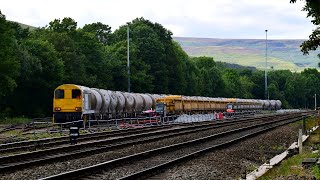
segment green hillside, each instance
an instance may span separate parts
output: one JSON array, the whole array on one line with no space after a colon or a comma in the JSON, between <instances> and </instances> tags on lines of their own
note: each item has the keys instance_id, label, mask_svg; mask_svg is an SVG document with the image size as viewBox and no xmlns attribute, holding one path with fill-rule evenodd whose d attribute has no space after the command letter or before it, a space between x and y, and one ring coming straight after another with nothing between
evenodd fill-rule
<instances>
[{"instance_id":1,"label":"green hillside","mask_svg":"<svg viewBox=\"0 0 320 180\"><path fill-rule=\"evenodd\" d=\"M253 66L262 69L265 67L265 39L222 39L200 38L196 38L174 37L174 40L180 43L184 50L191 56L212 56L217 61L238 64L246 66ZM304 56L300 50L300 45L305 40L268 40L268 67L276 69L289 69L293 71L300 71L307 67L316 68L320 59L316 55L320 53L320 51L312 52L307 56Z\"/></svg>"},{"instance_id":2,"label":"green hillside","mask_svg":"<svg viewBox=\"0 0 320 180\"><path fill-rule=\"evenodd\" d=\"M12 22L18 23L21 27L21 28L25 29L29 28L30 31L31 29L31 31L36 29L36 27L25 24L19 22L11 21Z\"/></svg>"}]
</instances>

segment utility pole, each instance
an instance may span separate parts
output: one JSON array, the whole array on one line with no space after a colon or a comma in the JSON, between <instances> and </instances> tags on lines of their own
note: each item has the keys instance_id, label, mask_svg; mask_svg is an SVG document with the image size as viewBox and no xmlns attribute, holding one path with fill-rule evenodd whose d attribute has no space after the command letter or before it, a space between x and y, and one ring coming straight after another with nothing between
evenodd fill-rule
<instances>
[{"instance_id":1,"label":"utility pole","mask_svg":"<svg viewBox=\"0 0 320 180\"><path fill-rule=\"evenodd\" d=\"M129 51L130 53L129 48L129 25L128 23L127 30L127 67L128 81L128 92L130 92L130 62L129 53L130 55Z\"/></svg>"},{"instance_id":2,"label":"utility pole","mask_svg":"<svg viewBox=\"0 0 320 180\"><path fill-rule=\"evenodd\" d=\"M265 99L269 99L269 96L267 86L267 34L268 30L265 30L266 34L266 43L265 41L266 45L266 49L265 60Z\"/></svg>"}]
</instances>

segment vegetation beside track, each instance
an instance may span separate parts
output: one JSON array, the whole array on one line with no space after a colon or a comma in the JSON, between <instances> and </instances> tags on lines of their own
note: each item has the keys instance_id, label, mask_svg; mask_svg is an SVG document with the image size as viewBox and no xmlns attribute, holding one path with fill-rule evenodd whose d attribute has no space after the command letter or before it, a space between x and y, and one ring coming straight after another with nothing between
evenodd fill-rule
<instances>
[{"instance_id":1,"label":"vegetation beside track","mask_svg":"<svg viewBox=\"0 0 320 180\"><path fill-rule=\"evenodd\" d=\"M311 152L315 150L320 150L320 128L317 129L317 130L312 133L308 139L304 144L303 150L303 154L298 154L291 157L285 160L270 170L263 176L258 179L262 179L260 180L279 179L296 179L300 178L311 179L314 177L317 179L320 179L320 170L316 165L309 168L303 168L302 166L302 162L304 158L320 158L320 152L315 153ZM316 124L320 122L320 118L318 117L314 117L306 119L306 129L310 129L310 128L315 126ZM302 121L294 123L294 124L298 123L302 123L300 122Z\"/></svg>"},{"instance_id":2,"label":"vegetation beside track","mask_svg":"<svg viewBox=\"0 0 320 180\"><path fill-rule=\"evenodd\" d=\"M4 125L15 124L24 124L32 122L32 119L23 117L15 117L13 118L4 118L0 119L1 124L0 125Z\"/></svg>"}]
</instances>

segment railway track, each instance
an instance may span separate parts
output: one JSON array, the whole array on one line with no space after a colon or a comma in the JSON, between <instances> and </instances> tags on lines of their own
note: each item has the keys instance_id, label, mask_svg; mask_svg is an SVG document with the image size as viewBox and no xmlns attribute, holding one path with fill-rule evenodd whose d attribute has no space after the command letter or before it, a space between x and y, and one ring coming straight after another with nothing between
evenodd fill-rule
<instances>
[{"instance_id":1,"label":"railway track","mask_svg":"<svg viewBox=\"0 0 320 180\"><path fill-rule=\"evenodd\" d=\"M51 138L41 139L37 140L25 141L16 142L12 143L0 144L0 154L4 155L7 154L13 154L17 152L33 151L65 145L69 144L70 142L69 136L63 136L65 137ZM134 129L120 130L105 132L92 133L84 135L82 135L78 138L78 142L84 142L103 139L120 136L124 136L130 134L139 133L143 132L154 131L167 128L173 128L175 125L163 125L161 126L157 126L147 127L139 129ZM215 121L208 121L195 123L191 123L196 125L203 124L220 123L224 124L233 123L242 120L252 120L255 118L251 116L252 117L248 117L240 118L240 117L232 119L232 121L221 121L223 122ZM268 116L262 116L265 118L271 118L278 115L270 115ZM178 126L190 126L190 124L178 124Z\"/></svg>"},{"instance_id":2,"label":"railway track","mask_svg":"<svg viewBox=\"0 0 320 180\"><path fill-rule=\"evenodd\" d=\"M0 168L0 172L13 171L26 167L33 165L39 165L43 163L46 163L58 161L62 161L67 159L71 159L78 158L94 154L103 152L110 151L131 145L144 143L147 142L151 142L166 138L174 137L192 133L200 132L209 129L227 126L228 123L221 122L221 124L216 124L212 126L214 124L199 124L197 128L194 126L190 127L186 126L175 130L173 129L165 129L160 132L153 132L137 134L128 135L119 139L115 138L98 142L97 144L91 143L78 146L68 147L67 148L63 147L47 150L40 151L36 151L31 153L24 153L22 154L3 157L0 160L1 163ZM275 116L271 117L267 117L261 118L261 122L273 119L280 116ZM295 116L301 117L301 114L289 114L290 117ZM242 123L246 120L240 120L237 122L231 122L237 124ZM258 121L255 119L250 119L246 122Z\"/></svg>"},{"instance_id":3,"label":"railway track","mask_svg":"<svg viewBox=\"0 0 320 180\"><path fill-rule=\"evenodd\" d=\"M297 121L301 119L301 114L293 114L285 116L277 117L270 121L263 121L257 124L231 130L214 134L184 142L182 142L130 155L115 159L91 166L75 170L70 171L56 175L47 177L42 179L76 179L80 178L89 179L143 179L158 173L171 166L196 157L203 153L227 146L231 144L249 137L289 123Z\"/></svg>"},{"instance_id":4,"label":"railway track","mask_svg":"<svg viewBox=\"0 0 320 180\"><path fill-rule=\"evenodd\" d=\"M10 124L12 125L8 125L4 127L0 130L0 134L5 133L9 131L15 130L17 129L21 130L19 129L23 129L23 127L20 127L23 125L19 124L21 125L17 124Z\"/></svg>"},{"instance_id":5,"label":"railway track","mask_svg":"<svg viewBox=\"0 0 320 180\"><path fill-rule=\"evenodd\" d=\"M149 142L171 137L204 131L206 130L238 124L244 123L255 122L259 122L253 118L248 118L244 119L235 120L230 122L224 121L197 124L195 125L169 129L164 129L156 131L151 131L152 127L146 131L142 131L143 129L140 129L141 131L134 131L134 134L121 134L122 136L115 137L113 138L95 141L74 145L63 146L54 148L37 151L6 156L0 157L0 170L4 172L6 171L10 171L32 165L38 165L42 163L46 163L56 161L73 158L79 158L88 155L95 154L127 146L136 144ZM262 121L271 119L278 116L267 116L260 119ZM288 116L292 116L292 114Z\"/></svg>"},{"instance_id":6,"label":"railway track","mask_svg":"<svg viewBox=\"0 0 320 180\"><path fill-rule=\"evenodd\" d=\"M27 141L23 141L11 143L0 144L0 152L1 154L12 153L20 151L35 151L40 149L44 149L49 147L65 145L69 144L70 142L69 136L65 136L61 137L53 138L48 138L36 140ZM105 138L109 138L113 137L120 136L142 132L154 131L167 128L174 127L171 125L166 125L162 126L155 126L143 128L120 130L103 132L93 133L82 135L78 138L77 142L83 142L102 139Z\"/></svg>"},{"instance_id":7,"label":"railway track","mask_svg":"<svg viewBox=\"0 0 320 180\"><path fill-rule=\"evenodd\" d=\"M4 127L0 129L0 134L5 133L9 131L15 130L19 130L23 132L24 132L36 129L39 129L51 127L54 125L46 125L46 127L34 127L32 123L14 123L16 124L11 124ZM51 120L51 117L46 117L48 118L37 118L33 119L33 121L44 120L46 121Z\"/></svg>"}]
</instances>

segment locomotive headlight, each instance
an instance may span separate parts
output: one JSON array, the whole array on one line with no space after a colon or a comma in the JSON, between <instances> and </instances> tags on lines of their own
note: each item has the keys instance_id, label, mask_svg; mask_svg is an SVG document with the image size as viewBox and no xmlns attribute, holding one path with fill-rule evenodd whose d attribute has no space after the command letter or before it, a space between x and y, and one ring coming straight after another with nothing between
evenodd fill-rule
<instances>
[{"instance_id":1,"label":"locomotive headlight","mask_svg":"<svg viewBox=\"0 0 320 180\"><path fill-rule=\"evenodd\" d=\"M76 107L75 110L77 111L81 111L83 109L80 107Z\"/></svg>"},{"instance_id":2,"label":"locomotive headlight","mask_svg":"<svg viewBox=\"0 0 320 180\"><path fill-rule=\"evenodd\" d=\"M55 111L61 111L61 108L59 107L55 107Z\"/></svg>"}]
</instances>

